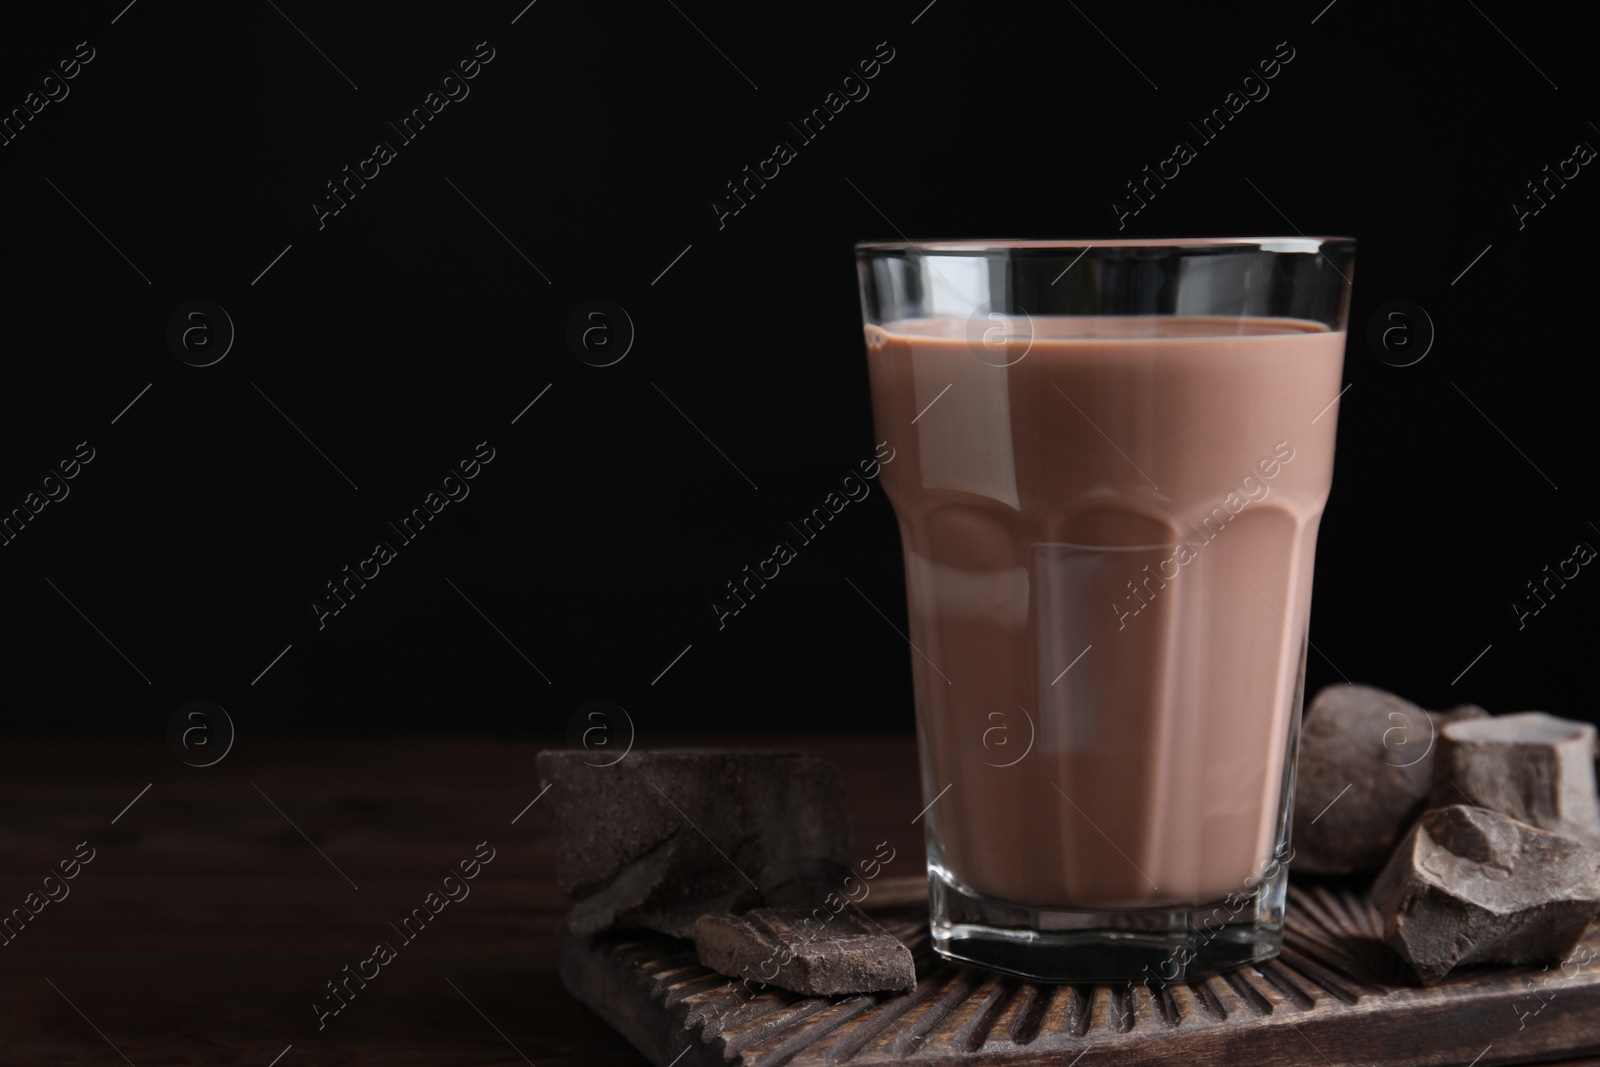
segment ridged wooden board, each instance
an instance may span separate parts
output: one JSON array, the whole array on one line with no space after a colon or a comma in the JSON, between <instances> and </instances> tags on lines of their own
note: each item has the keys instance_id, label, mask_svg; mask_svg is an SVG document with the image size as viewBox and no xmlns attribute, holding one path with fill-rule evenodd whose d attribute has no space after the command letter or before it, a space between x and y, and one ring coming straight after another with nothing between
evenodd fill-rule
<instances>
[{"instance_id":1,"label":"ridged wooden board","mask_svg":"<svg viewBox=\"0 0 1600 1067\"><path fill-rule=\"evenodd\" d=\"M1141 985L1049 985L1020 980L941 960L929 946L925 907L903 905L875 916L910 947L917 964L919 983L912 993L812 998L773 989L757 995L698 964L691 944L652 933L610 934L587 942L562 930L559 973L565 986L660 1067L877 1067L908 1064L1065 1065L1131 1064L1206 1067L1241 1064L1412 1065L1533 1063L1600 1052L1600 932L1591 929L1587 945L1594 959L1584 967L1465 968L1432 989L1413 984L1380 937L1381 920L1362 897L1344 888L1292 886L1284 953L1277 959L1199 981L1148 989Z\"/></svg>"}]
</instances>

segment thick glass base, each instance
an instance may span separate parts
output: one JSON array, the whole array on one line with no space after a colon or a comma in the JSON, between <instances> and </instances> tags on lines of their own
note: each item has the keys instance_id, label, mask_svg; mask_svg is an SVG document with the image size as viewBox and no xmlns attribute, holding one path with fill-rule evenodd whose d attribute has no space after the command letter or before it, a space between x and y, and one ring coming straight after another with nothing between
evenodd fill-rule
<instances>
[{"instance_id":1,"label":"thick glass base","mask_svg":"<svg viewBox=\"0 0 1600 1067\"><path fill-rule=\"evenodd\" d=\"M1281 950L1287 866L1275 863L1270 877L1210 904L1117 910L1050 909L1010 903L964 890L945 872L930 865L930 917L933 948L945 957L1036 980L1055 982L1156 983L1191 980L1276 956Z\"/></svg>"}]
</instances>

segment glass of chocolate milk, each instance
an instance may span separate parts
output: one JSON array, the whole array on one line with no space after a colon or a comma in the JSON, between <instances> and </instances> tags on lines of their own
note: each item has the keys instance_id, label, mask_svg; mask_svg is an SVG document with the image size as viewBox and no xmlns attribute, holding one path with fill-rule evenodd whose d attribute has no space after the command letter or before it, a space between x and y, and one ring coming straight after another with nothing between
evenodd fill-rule
<instances>
[{"instance_id":1,"label":"glass of chocolate milk","mask_svg":"<svg viewBox=\"0 0 1600 1067\"><path fill-rule=\"evenodd\" d=\"M876 433L894 449L880 476L897 515L903 543L935 947L945 956L1050 981L1179 981L1275 956L1281 946L1294 772L1318 524L1330 491L1354 242L1344 238L871 242L856 246Z\"/></svg>"}]
</instances>

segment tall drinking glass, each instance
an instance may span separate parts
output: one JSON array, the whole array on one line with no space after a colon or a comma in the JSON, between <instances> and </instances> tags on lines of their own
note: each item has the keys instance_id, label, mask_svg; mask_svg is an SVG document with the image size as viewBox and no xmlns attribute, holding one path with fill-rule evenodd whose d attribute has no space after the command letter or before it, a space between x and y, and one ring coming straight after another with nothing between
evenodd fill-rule
<instances>
[{"instance_id":1,"label":"tall drinking glass","mask_svg":"<svg viewBox=\"0 0 1600 1067\"><path fill-rule=\"evenodd\" d=\"M943 955L1022 975L1057 981L1176 981L1275 956L1281 945L1291 803L1317 527L1330 490L1354 245L1348 238L860 243L857 254L875 424L895 452L880 475L898 518L904 553L935 948Z\"/></svg>"}]
</instances>

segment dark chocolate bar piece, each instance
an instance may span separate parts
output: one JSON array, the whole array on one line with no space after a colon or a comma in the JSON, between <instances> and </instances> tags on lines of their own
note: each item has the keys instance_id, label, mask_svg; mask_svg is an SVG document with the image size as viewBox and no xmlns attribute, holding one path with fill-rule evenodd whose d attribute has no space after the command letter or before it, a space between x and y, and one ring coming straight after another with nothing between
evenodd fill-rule
<instances>
[{"instance_id":1,"label":"dark chocolate bar piece","mask_svg":"<svg viewBox=\"0 0 1600 1067\"><path fill-rule=\"evenodd\" d=\"M1525 823L1582 841L1591 848L1600 847L1600 804L1597 800L1594 764L1597 731L1593 725L1534 711L1451 724L1441 730L1430 802L1436 806L1465 803L1506 814Z\"/></svg>"},{"instance_id":2,"label":"dark chocolate bar piece","mask_svg":"<svg viewBox=\"0 0 1600 1067\"><path fill-rule=\"evenodd\" d=\"M546 750L535 762L541 785L549 785L557 826L556 879L573 904L567 925L582 937L616 927L646 927L679 937L691 937L697 917L708 912L734 912L765 903L766 891L822 861L843 867L850 862L848 825L838 769L824 757L801 753L705 751L635 751L613 764L596 764L593 752Z\"/></svg>"},{"instance_id":3,"label":"dark chocolate bar piece","mask_svg":"<svg viewBox=\"0 0 1600 1067\"><path fill-rule=\"evenodd\" d=\"M1300 874L1351 874L1378 872L1422 808L1429 792L1439 733L1447 723L1487 716L1483 709L1468 704L1445 712L1430 712L1391 693L1370 686L1343 684L1321 689L1305 713L1298 754L1293 832L1293 869Z\"/></svg>"},{"instance_id":4,"label":"dark chocolate bar piece","mask_svg":"<svg viewBox=\"0 0 1600 1067\"><path fill-rule=\"evenodd\" d=\"M1385 920L1385 940L1409 962L1426 984L1437 982L1456 965L1489 962L1512 964L1556 963L1578 944L1600 904L1600 855L1579 842L1526 824L1505 815L1462 804L1426 810L1376 881L1372 897Z\"/></svg>"},{"instance_id":5,"label":"dark chocolate bar piece","mask_svg":"<svg viewBox=\"0 0 1600 1067\"><path fill-rule=\"evenodd\" d=\"M846 902L836 913L827 908L760 908L741 915L702 915L695 925L694 938L700 963L731 977L742 977L808 995L910 990L917 984L911 952L896 938L853 905Z\"/></svg>"}]
</instances>

